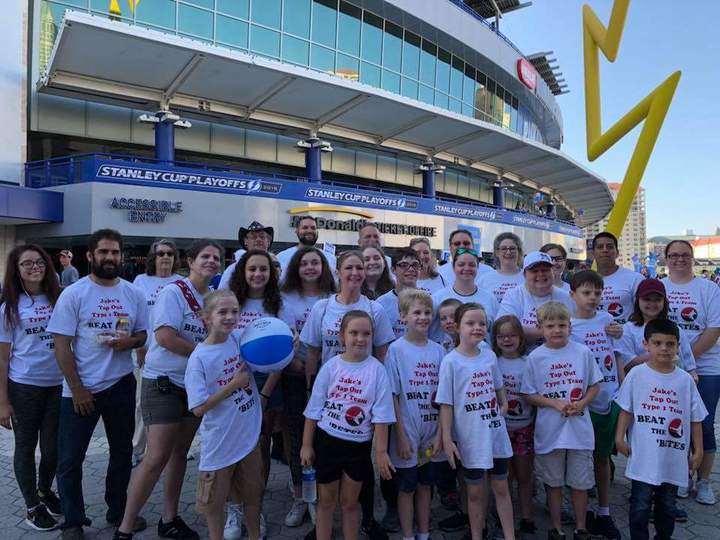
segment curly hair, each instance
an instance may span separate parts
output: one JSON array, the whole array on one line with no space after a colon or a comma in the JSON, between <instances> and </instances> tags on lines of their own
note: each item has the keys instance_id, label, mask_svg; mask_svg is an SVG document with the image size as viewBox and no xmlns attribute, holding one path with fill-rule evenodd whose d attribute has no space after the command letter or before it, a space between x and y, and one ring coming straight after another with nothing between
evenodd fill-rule
<instances>
[{"instance_id":1,"label":"curly hair","mask_svg":"<svg viewBox=\"0 0 720 540\"><path fill-rule=\"evenodd\" d=\"M272 260L266 251L258 250L249 250L242 255L237 264L230 278L229 287L237 298L241 308L249 298L249 287L245 275L246 267L248 262L251 257L256 256L264 257L267 261L269 272L269 279L265 287L263 295L263 307L267 312L276 317L279 313L282 306L282 300L277 275L273 267Z\"/></svg>"},{"instance_id":2,"label":"curly hair","mask_svg":"<svg viewBox=\"0 0 720 540\"><path fill-rule=\"evenodd\" d=\"M287 293L297 292L302 295L303 286L299 273L300 262L305 255L309 253L315 253L320 257L321 263L321 274L318 281L320 292L324 294L330 294L335 292L336 288L333 273L328 263L326 258L320 250L315 247L306 246L298 249L293 255L288 264L284 281L281 287L281 291Z\"/></svg>"}]
</instances>

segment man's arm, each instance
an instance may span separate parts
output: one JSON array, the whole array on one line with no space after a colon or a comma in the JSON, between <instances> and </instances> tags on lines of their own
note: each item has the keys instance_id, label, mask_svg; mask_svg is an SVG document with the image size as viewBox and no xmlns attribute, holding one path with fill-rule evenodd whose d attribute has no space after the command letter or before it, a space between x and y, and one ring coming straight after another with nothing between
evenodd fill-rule
<instances>
[{"instance_id":1,"label":"man's arm","mask_svg":"<svg viewBox=\"0 0 720 540\"><path fill-rule=\"evenodd\" d=\"M692 349L693 354L696 359L709 350L717 341L720 336L720 327L709 327L704 330L693 344Z\"/></svg>"},{"instance_id":2,"label":"man's arm","mask_svg":"<svg viewBox=\"0 0 720 540\"><path fill-rule=\"evenodd\" d=\"M75 412L82 416L88 416L94 413L95 409L94 404L94 398L90 392L84 387L77 370L77 363L71 348L73 337L60 334L53 334L54 338L54 345L56 360L72 394L73 403Z\"/></svg>"}]
</instances>

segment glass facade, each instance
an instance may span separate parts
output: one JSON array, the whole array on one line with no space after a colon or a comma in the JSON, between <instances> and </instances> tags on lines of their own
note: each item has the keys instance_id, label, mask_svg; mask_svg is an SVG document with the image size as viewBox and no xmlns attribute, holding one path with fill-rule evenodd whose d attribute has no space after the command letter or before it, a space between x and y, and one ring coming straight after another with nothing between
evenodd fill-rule
<instances>
[{"instance_id":1,"label":"glass facade","mask_svg":"<svg viewBox=\"0 0 720 540\"><path fill-rule=\"evenodd\" d=\"M233 49L269 57L366 84L497 125L531 139L544 142L543 136L526 108L520 105L518 98L475 67L433 43L373 13L341 0L145 0L139 2L133 11L122 1L122 14L113 16L129 23L193 38ZM39 53L40 71L45 68L64 10L75 9L108 16L109 0L41 0L41 29Z\"/></svg>"}]
</instances>

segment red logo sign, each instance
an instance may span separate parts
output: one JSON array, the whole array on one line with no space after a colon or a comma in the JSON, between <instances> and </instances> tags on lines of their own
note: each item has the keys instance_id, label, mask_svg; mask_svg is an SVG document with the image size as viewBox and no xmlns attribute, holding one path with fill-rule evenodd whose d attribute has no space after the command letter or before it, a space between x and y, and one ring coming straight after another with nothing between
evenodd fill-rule
<instances>
[{"instance_id":1,"label":"red logo sign","mask_svg":"<svg viewBox=\"0 0 720 540\"><path fill-rule=\"evenodd\" d=\"M697 318L698 314L696 309L693 307L685 307L681 312L682 319L688 322L694 322Z\"/></svg>"},{"instance_id":2,"label":"red logo sign","mask_svg":"<svg viewBox=\"0 0 720 540\"><path fill-rule=\"evenodd\" d=\"M535 90L537 83L538 73L529 61L524 58L520 58L517 62L517 71L520 81L530 89Z\"/></svg>"},{"instance_id":3,"label":"red logo sign","mask_svg":"<svg viewBox=\"0 0 720 540\"><path fill-rule=\"evenodd\" d=\"M365 418L365 414L361 407L356 406L352 406L346 411L345 418L346 422L350 425L356 427L361 425Z\"/></svg>"},{"instance_id":4,"label":"red logo sign","mask_svg":"<svg viewBox=\"0 0 720 540\"><path fill-rule=\"evenodd\" d=\"M613 367L613 358L609 355L605 357L604 362L605 369L608 371L612 371Z\"/></svg>"},{"instance_id":5,"label":"red logo sign","mask_svg":"<svg viewBox=\"0 0 720 540\"><path fill-rule=\"evenodd\" d=\"M677 438L683 438L683 431L682 420L679 418L675 418L669 423L668 428L668 432L672 437Z\"/></svg>"},{"instance_id":6,"label":"red logo sign","mask_svg":"<svg viewBox=\"0 0 720 540\"><path fill-rule=\"evenodd\" d=\"M580 388L573 388L570 393L570 401L572 402L576 402L581 400L582 398L582 389Z\"/></svg>"},{"instance_id":7,"label":"red logo sign","mask_svg":"<svg viewBox=\"0 0 720 540\"><path fill-rule=\"evenodd\" d=\"M622 315L624 311L623 306L619 303L611 303L608 307L607 312L614 317L618 317Z\"/></svg>"},{"instance_id":8,"label":"red logo sign","mask_svg":"<svg viewBox=\"0 0 720 540\"><path fill-rule=\"evenodd\" d=\"M498 412L497 411L497 399L493 397L490 401L489 405L490 411L491 416L493 417L497 416Z\"/></svg>"},{"instance_id":9,"label":"red logo sign","mask_svg":"<svg viewBox=\"0 0 720 540\"><path fill-rule=\"evenodd\" d=\"M508 403L508 415L510 416L517 417L521 416L523 412L521 403L519 400L515 400L511 399Z\"/></svg>"}]
</instances>

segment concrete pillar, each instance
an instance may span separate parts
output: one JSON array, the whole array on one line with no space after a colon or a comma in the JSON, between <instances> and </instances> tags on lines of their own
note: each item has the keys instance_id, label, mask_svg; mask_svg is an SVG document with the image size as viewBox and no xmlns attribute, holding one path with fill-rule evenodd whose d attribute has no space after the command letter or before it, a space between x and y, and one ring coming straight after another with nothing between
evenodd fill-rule
<instances>
[{"instance_id":1,"label":"concrete pillar","mask_svg":"<svg viewBox=\"0 0 720 540\"><path fill-rule=\"evenodd\" d=\"M155 154L156 159L162 163L173 163L175 159L175 128L186 129L191 127L191 123L181 119L178 115L167 110L161 110L152 115L144 114L140 116L138 120L145 123L152 123L154 128Z\"/></svg>"},{"instance_id":2,"label":"concrete pillar","mask_svg":"<svg viewBox=\"0 0 720 540\"><path fill-rule=\"evenodd\" d=\"M297 145L305 154L305 159L306 177L312 182L320 182L322 179L322 152L333 152L332 146L329 142L320 140L316 135L312 135L307 139L298 141Z\"/></svg>"}]
</instances>

